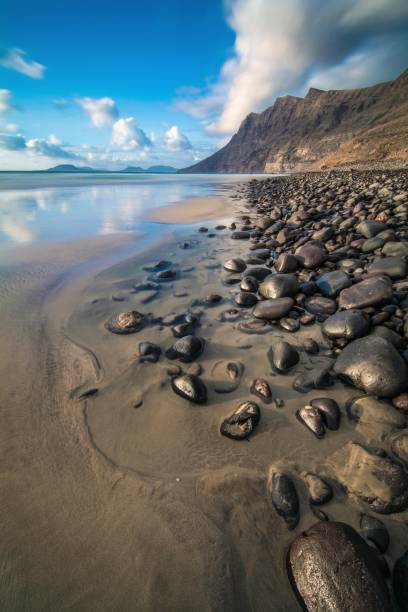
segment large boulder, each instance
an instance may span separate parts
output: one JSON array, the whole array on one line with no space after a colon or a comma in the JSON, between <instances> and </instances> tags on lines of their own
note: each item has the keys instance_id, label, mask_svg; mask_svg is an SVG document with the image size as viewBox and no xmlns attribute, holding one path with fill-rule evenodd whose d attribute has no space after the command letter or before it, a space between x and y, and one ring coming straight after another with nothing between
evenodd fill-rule
<instances>
[{"instance_id":1,"label":"large boulder","mask_svg":"<svg viewBox=\"0 0 408 612\"><path fill-rule=\"evenodd\" d=\"M317 523L301 534L292 542L288 553L287 564L290 581L304 609L310 612L391 612L392 610L388 589L375 552L352 527L344 523L330 521Z\"/></svg>"},{"instance_id":2,"label":"large boulder","mask_svg":"<svg viewBox=\"0 0 408 612\"><path fill-rule=\"evenodd\" d=\"M341 309L363 308L389 302L393 296L393 292L391 280L386 276L374 276L361 281L350 287L343 289L340 293L338 303Z\"/></svg>"},{"instance_id":3,"label":"large boulder","mask_svg":"<svg viewBox=\"0 0 408 612\"><path fill-rule=\"evenodd\" d=\"M352 340L364 336L368 333L370 326L370 319L366 314L359 310L355 309L341 311L336 313L324 321L322 328L323 334L330 339L341 339Z\"/></svg>"},{"instance_id":4,"label":"large boulder","mask_svg":"<svg viewBox=\"0 0 408 612\"><path fill-rule=\"evenodd\" d=\"M367 503L372 510L381 514L388 514L405 511L408 507L408 475L400 464L387 457L383 451L370 450L356 442L348 442L345 446L338 450L331 459L335 476L350 494Z\"/></svg>"},{"instance_id":5,"label":"large boulder","mask_svg":"<svg viewBox=\"0 0 408 612\"><path fill-rule=\"evenodd\" d=\"M392 344L388 341L380 337L371 335L355 340L347 345L340 354L334 365L334 371L340 378L371 395L382 397L393 397L398 395L408 388L408 368L406 363Z\"/></svg>"},{"instance_id":6,"label":"large boulder","mask_svg":"<svg viewBox=\"0 0 408 612\"><path fill-rule=\"evenodd\" d=\"M271 298L290 297L295 295L298 290L298 282L296 276L293 274L269 274L259 286L259 293L265 298Z\"/></svg>"}]
</instances>

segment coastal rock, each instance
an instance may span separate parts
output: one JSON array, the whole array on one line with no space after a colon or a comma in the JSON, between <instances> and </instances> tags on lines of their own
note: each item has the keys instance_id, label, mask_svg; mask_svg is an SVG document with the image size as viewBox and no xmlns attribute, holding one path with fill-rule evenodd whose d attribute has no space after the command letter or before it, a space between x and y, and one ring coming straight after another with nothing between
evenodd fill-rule
<instances>
[{"instance_id":1,"label":"coastal rock","mask_svg":"<svg viewBox=\"0 0 408 612\"><path fill-rule=\"evenodd\" d=\"M323 438L325 431L321 414L318 409L310 405L306 405L296 412L296 416L298 420L302 423L318 438Z\"/></svg>"},{"instance_id":2,"label":"coastal rock","mask_svg":"<svg viewBox=\"0 0 408 612\"><path fill-rule=\"evenodd\" d=\"M278 515L282 517L290 530L294 529L297 525L299 521L299 499L293 482L287 474L272 469L269 475L268 484L268 488L270 492L272 503Z\"/></svg>"},{"instance_id":3,"label":"coastal rock","mask_svg":"<svg viewBox=\"0 0 408 612\"><path fill-rule=\"evenodd\" d=\"M375 276L363 280L348 288L343 289L339 295L339 308L346 309L363 308L389 302L393 296L392 284L389 278L385 276Z\"/></svg>"},{"instance_id":4,"label":"coastal rock","mask_svg":"<svg viewBox=\"0 0 408 612\"><path fill-rule=\"evenodd\" d=\"M265 298L272 298L291 297L297 293L298 289L298 282L296 276L292 274L269 274L259 286L259 293Z\"/></svg>"},{"instance_id":5,"label":"coastal rock","mask_svg":"<svg viewBox=\"0 0 408 612\"><path fill-rule=\"evenodd\" d=\"M176 277L177 273L175 269L170 268L168 269L162 270L156 273L155 275L155 279L160 282L168 281L171 280Z\"/></svg>"},{"instance_id":6,"label":"coastal rock","mask_svg":"<svg viewBox=\"0 0 408 612\"><path fill-rule=\"evenodd\" d=\"M365 514L361 514L360 519L360 529L363 536L367 539L373 542L381 553L385 553L388 548L390 539L389 534L383 522L378 519Z\"/></svg>"},{"instance_id":7,"label":"coastal rock","mask_svg":"<svg viewBox=\"0 0 408 612\"><path fill-rule=\"evenodd\" d=\"M323 479L316 475L311 473L303 473L303 479L307 487L309 495L309 502L313 505L322 505L328 502L332 498L333 494L332 489L328 483Z\"/></svg>"},{"instance_id":8,"label":"coastal rock","mask_svg":"<svg viewBox=\"0 0 408 612\"><path fill-rule=\"evenodd\" d=\"M348 340L352 340L364 336L368 333L370 325L370 318L364 313L357 309L349 309L351 310L341 311L334 314L325 320L322 326L322 331L324 335L330 339L334 339L343 338Z\"/></svg>"},{"instance_id":9,"label":"coastal rock","mask_svg":"<svg viewBox=\"0 0 408 612\"><path fill-rule=\"evenodd\" d=\"M384 428L392 429L399 428L404 428L406 425L406 416L387 403L371 396L364 396L350 400L347 404L347 415L351 420L361 424L370 426L377 424Z\"/></svg>"},{"instance_id":10,"label":"coastal rock","mask_svg":"<svg viewBox=\"0 0 408 612\"><path fill-rule=\"evenodd\" d=\"M333 456L334 471L337 478L350 494L354 495L362 501L366 502L373 511L382 514L389 514L404 511L408 506L408 476L400 464L379 453L373 452L356 442L348 442L345 446L337 451Z\"/></svg>"},{"instance_id":11,"label":"coastal rock","mask_svg":"<svg viewBox=\"0 0 408 612\"><path fill-rule=\"evenodd\" d=\"M394 241L389 241L391 242L386 242L382 249L382 253L386 256L395 256L404 257L408 256L408 241L400 241L402 242Z\"/></svg>"},{"instance_id":12,"label":"coastal rock","mask_svg":"<svg viewBox=\"0 0 408 612\"><path fill-rule=\"evenodd\" d=\"M149 342L143 342L139 344L139 362L146 362L155 363L158 361L161 354L161 348L156 344Z\"/></svg>"},{"instance_id":13,"label":"coastal rock","mask_svg":"<svg viewBox=\"0 0 408 612\"><path fill-rule=\"evenodd\" d=\"M235 411L227 418L222 423L220 429L221 434L229 438L236 440L242 440L251 435L258 424L261 416L260 409L256 403L250 401L246 401L241 403Z\"/></svg>"},{"instance_id":14,"label":"coastal rock","mask_svg":"<svg viewBox=\"0 0 408 612\"><path fill-rule=\"evenodd\" d=\"M225 269L230 272L239 273L243 272L246 268L247 266L243 259L239 258L233 258L235 259L230 259L226 261L223 265L224 269Z\"/></svg>"},{"instance_id":15,"label":"coastal rock","mask_svg":"<svg viewBox=\"0 0 408 612\"><path fill-rule=\"evenodd\" d=\"M291 273L296 272L299 266L298 260L295 256L288 253L283 253L279 255L279 256L274 265L276 272L284 274L287 273Z\"/></svg>"},{"instance_id":16,"label":"coastal rock","mask_svg":"<svg viewBox=\"0 0 408 612\"><path fill-rule=\"evenodd\" d=\"M235 303L239 306L243 308L246 308L254 306L258 301L258 300L255 294L248 291L242 291L235 295Z\"/></svg>"},{"instance_id":17,"label":"coastal rock","mask_svg":"<svg viewBox=\"0 0 408 612\"><path fill-rule=\"evenodd\" d=\"M184 374L173 378L171 382L172 388L175 393L185 399L198 404L204 404L207 400L207 390L204 384L200 378L192 374Z\"/></svg>"},{"instance_id":18,"label":"coastal rock","mask_svg":"<svg viewBox=\"0 0 408 612\"><path fill-rule=\"evenodd\" d=\"M323 366L321 367L317 367L310 371L303 372L296 377L292 385L295 390L301 393L306 393L313 389L324 389L333 385L333 378L330 371L332 366Z\"/></svg>"},{"instance_id":19,"label":"coastal rock","mask_svg":"<svg viewBox=\"0 0 408 612\"><path fill-rule=\"evenodd\" d=\"M231 235L231 238L235 240L248 240L250 237L250 232L246 231L242 231L236 230L238 231L233 231Z\"/></svg>"},{"instance_id":20,"label":"coastal rock","mask_svg":"<svg viewBox=\"0 0 408 612\"><path fill-rule=\"evenodd\" d=\"M240 284L240 289L243 291L256 293L258 291L259 283L257 279L255 277L251 276L245 276L242 280Z\"/></svg>"},{"instance_id":21,"label":"coastal rock","mask_svg":"<svg viewBox=\"0 0 408 612\"><path fill-rule=\"evenodd\" d=\"M299 354L295 347L285 341L276 341L268 352L268 358L273 369L281 373L286 373L299 362Z\"/></svg>"},{"instance_id":22,"label":"coastal rock","mask_svg":"<svg viewBox=\"0 0 408 612\"><path fill-rule=\"evenodd\" d=\"M341 290L350 286L351 285L351 281L348 275L344 272L340 270L334 270L336 271L329 272L323 275L316 281L316 285L317 285L320 291L325 297L332 298L337 296Z\"/></svg>"},{"instance_id":23,"label":"coastal rock","mask_svg":"<svg viewBox=\"0 0 408 612\"><path fill-rule=\"evenodd\" d=\"M391 442L391 449L394 455L399 459L403 461L408 464L408 432L404 431L405 432L400 433L394 437Z\"/></svg>"},{"instance_id":24,"label":"coastal rock","mask_svg":"<svg viewBox=\"0 0 408 612\"><path fill-rule=\"evenodd\" d=\"M178 359L185 363L190 363L200 355L204 351L205 342L202 338L190 335L186 335L176 341L166 352L166 357L170 359Z\"/></svg>"},{"instance_id":25,"label":"coastal rock","mask_svg":"<svg viewBox=\"0 0 408 612\"><path fill-rule=\"evenodd\" d=\"M116 334L131 334L140 331L144 327L146 320L145 315L137 311L128 311L112 316L105 324L106 329Z\"/></svg>"},{"instance_id":26,"label":"coastal rock","mask_svg":"<svg viewBox=\"0 0 408 612\"><path fill-rule=\"evenodd\" d=\"M378 234L388 229L386 224L376 221L363 221L356 226L356 231L366 238L368 239L374 237Z\"/></svg>"},{"instance_id":27,"label":"coastal rock","mask_svg":"<svg viewBox=\"0 0 408 612\"><path fill-rule=\"evenodd\" d=\"M254 316L257 318L265 320L276 320L288 315L294 304L294 300L289 297L282 297L284 298L269 299L258 302L252 311Z\"/></svg>"},{"instance_id":28,"label":"coastal rock","mask_svg":"<svg viewBox=\"0 0 408 612\"><path fill-rule=\"evenodd\" d=\"M270 403L272 399L272 392L269 385L267 381L261 378L256 378L252 383L250 388L250 392L255 395L259 398L265 403Z\"/></svg>"},{"instance_id":29,"label":"coastal rock","mask_svg":"<svg viewBox=\"0 0 408 612\"><path fill-rule=\"evenodd\" d=\"M310 401L310 405L314 408L318 409L321 415L324 425L330 430L336 430L339 428L341 415L339 407L336 401L331 398L325 397L315 398Z\"/></svg>"},{"instance_id":30,"label":"coastal rock","mask_svg":"<svg viewBox=\"0 0 408 612\"><path fill-rule=\"evenodd\" d=\"M393 279L400 279L406 277L408 272L408 267L406 262L400 257L395 256L393 257L386 257L379 259L375 260L368 269L368 273L381 273L386 275Z\"/></svg>"},{"instance_id":31,"label":"coastal rock","mask_svg":"<svg viewBox=\"0 0 408 612\"><path fill-rule=\"evenodd\" d=\"M295 254L301 266L308 269L313 269L323 264L326 260L326 253L319 247L315 245L311 244L307 244L299 247L295 252Z\"/></svg>"},{"instance_id":32,"label":"coastal rock","mask_svg":"<svg viewBox=\"0 0 408 612\"><path fill-rule=\"evenodd\" d=\"M271 270L268 268L261 266L252 266L246 270L243 274L243 277L250 276L254 278L260 282L264 280L265 278L271 274Z\"/></svg>"},{"instance_id":33,"label":"coastal rock","mask_svg":"<svg viewBox=\"0 0 408 612\"><path fill-rule=\"evenodd\" d=\"M334 366L335 373L346 382L350 383L370 395L376 395L380 397L393 397L408 389L408 368L406 363L391 343L381 337L371 336L366 337L355 340L346 346L340 354Z\"/></svg>"},{"instance_id":34,"label":"coastal rock","mask_svg":"<svg viewBox=\"0 0 408 612\"><path fill-rule=\"evenodd\" d=\"M325 521L318 523L299 535L291 544L288 555L287 564L290 579L303 608L310 612L375 612L393 612L386 583L375 553L351 526L338 522Z\"/></svg>"},{"instance_id":35,"label":"coastal rock","mask_svg":"<svg viewBox=\"0 0 408 612\"><path fill-rule=\"evenodd\" d=\"M302 347L304 351L308 354L317 354L319 351L319 346L317 342L312 338L305 338L302 343Z\"/></svg>"},{"instance_id":36,"label":"coastal rock","mask_svg":"<svg viewBox=\"0 0 408 612\"><path fill-rule=\"evenodd\" d=\"M408 612L408 550L396 561L393 572L393 588L396 599L401 612Z\"/></svg>"},{"instance_id":37,"label":"coastal rock","mask_svg":"<svg viewBox=\"0 0 408 612\"><path fill-rule=\"evenodd\" d=\"M316 295L305 300L305 305L307 310L313 314L318 315L331 315L337 311L337 305L335 301L336 300Z\"/></svg>"}]
</instances>

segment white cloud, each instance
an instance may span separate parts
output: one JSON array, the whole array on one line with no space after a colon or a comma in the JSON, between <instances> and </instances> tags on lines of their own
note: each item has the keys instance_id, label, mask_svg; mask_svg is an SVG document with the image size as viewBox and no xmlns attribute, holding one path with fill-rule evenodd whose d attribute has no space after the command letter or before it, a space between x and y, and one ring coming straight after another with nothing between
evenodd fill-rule
<instances>
[{"instance_id":1,"label":"white cloud","mask_svg":"<svg viewBox=\"0 0 408 612\"><path fill-rule=\"evenodd\" d=\"M125 118L122 118L115 122L112 127L111 144L127 151L152 146L152 142L141 128L137 127L136 121L134 117L129 117Z\"/></svg>"},{"instance_id":2,"label":"white cloud","mask_svg":"<svg viewBox=\"0 0 408 612\"><path fill-rule=\"evenodd\" d=\"M29 77L36 79L42 79L44 76L45 66L35 61L26 58L27 53L23 50L18 48L13 48L4 51L0 55L0 65L6 68L14 70Z\"/></svg>"},{"instance_id":3,"label":"white cloud","mask_svg":"<svg viewBox=\"0 0 408 612\"><path fill-rule=\"evenodd\" d=\"M354 65L354 85L363 86L377 81L379 74L398 72L408 60L408 0L340 0L331 2L321 0L229 0L227 21L236 34L233 56L223 64L217 82L208 89L205 95L189 95L176 102L177 107L203 120L208 133L228 135L234 132L248 113L262 110L273 102L277 96L288 93L304 95L308 82L316 84L329 82L330 71L342 81L335 84L335 88L348 87L349 72L341 68L348 62Z\"/></svg>"},{"instance_id":4,"label":"white cloud","mask_svg":"<svg viewBox=\"0 0 408 612\"><path fill-rule=\"evenodd\" d=\"M165 148L174 151L186 151L192 149L192 145L189 139L182 133L177 125L173 125L165 134L163 140Z\"/></svg>"},{"instance_id":5,"label":"white cloud","mask_svg":"<svg viewBox=\"0 0 408 612\"><path fill-rule=\"evenodd\" d=\"M11 103L11 99L12 95L11 91L6 89L0 89L0 115L6 113L12 109L13 107Z\"/></svg>"},{"instance_id":6,"label":"white cloud","mask_svg":"<svg viewBox=\"0 0 408 612\"><path fill-rule=\"evenodd\" d=\"M100 128L112 124L114 120L118 117L118 110L114 100L109 97L105 97L97 99L95 98L86 97L77 99L78 103L88 114L94 127Z\"/></svg>"},{"instance_id":7,"label":"white cloud","mask_svg":"<svg viewBox=\"0 0 408 612\"><path fill-rule=\"evenodd\" d=\"M26 147L29 153L47 157L54 159L77 160L82 160L83 157L68 149L62 143L55 135L51 134L47 139L35 138L26 141Z\"/></svg>"}]
</instances>

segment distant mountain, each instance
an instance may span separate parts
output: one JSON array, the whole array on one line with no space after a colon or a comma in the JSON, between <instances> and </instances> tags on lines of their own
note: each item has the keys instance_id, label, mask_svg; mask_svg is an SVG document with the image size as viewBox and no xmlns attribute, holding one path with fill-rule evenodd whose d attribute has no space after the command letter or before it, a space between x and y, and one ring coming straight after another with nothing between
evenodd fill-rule
<instances>
[{"instance_id":1,"label":"distant mountain","mask_svg":"<svg viewBox=\"0 0 408 612\"><path fill-rule=\"evenodd\" d=\"M85 166L77 166L70 164L61 164L46 170L44 172L57 173L115 173L116 171L97 169ZM129 166L124 169L119 171L121 173L177 173L179 169L169 166L156 165L145 169L141 167Z\"/></svg>"},{"instance_id":2,"label":"distant mountain","mask_svg":"<svg viewBox=\"0 0 408 612\"><path fill-rule=\"evenodd\" d=\"M78 167L74 165L70 164L61 164L54 167L45 170L46 172L76 173L81 172L88 173L101 172L105 172L102 170L97 170L90 167L84 166Z\"/></svg>"},{"instance_id":3,"label":"distant mountain","mask_svg":"<svg viewBox=\"0 0 408 612\"><path fill-rule=\"evenodd\" d=\"M381 162L396 166L408 165L408 69L395 80L360 89L322 91L311 87L305 98L286 96L277 98L274 104L261 113L251 113L243 121L238 131L227 145L211 156L194 165L179 171L190 173L278 172L319 170L329 168L354 167L370 167L370 164Z\"/></svg>"}]
</instances>

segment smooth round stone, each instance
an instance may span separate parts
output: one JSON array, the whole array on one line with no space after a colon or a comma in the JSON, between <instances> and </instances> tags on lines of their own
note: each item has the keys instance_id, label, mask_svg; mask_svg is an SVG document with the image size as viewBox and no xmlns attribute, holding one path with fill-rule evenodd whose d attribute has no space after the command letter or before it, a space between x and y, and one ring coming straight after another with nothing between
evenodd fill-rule
<instances>
[{"instance_id":1,"label":"smooth round stone","mask_svg":"<svg viewBox=\"0 0 408 612\"><path fill-rule=\"evenodd\" d=\"M266 260L270 258L271 254L271 253L270 249L266 248L258 248L253 250L251 248L251 253L253 256L263 260Z\"/></svg>"},{"instance_id":2,"label":"smooth round stone","mask_svg":"<svg viewBox=\"0 0 408 612\"><path fill-rule=\"evenodd\" d=\"M146 362L155 363L158 361L161 354L161 348L156 344L149 342L143 342L139 344L139 362Z\"/></svg>"},{"instance_id":3,"label":"smooth round stone","mask_svg":"<svg viewBox=\"0 0 408 612\"><path fill-rule=\"evenodd\" d=\"M240 291L235 297L235 301L238 306L243 307L250 307L254 306L257 302L258 301L256 295L253 293L248 292L244 291Z\"/></svg>"},{"instance_id":4,"label":"smooth round stone","mask_svg":"<svg viewBox=\"0 0 408 612\"><path fill-rule=\"evenodd\" d=\"M370 253L380 248L382 248L385 243L385 241L381 238L376 236L372 238L365 240L361 246L361 251L364 253Z\"/></svg>"},{"instance_id":5,"label":"smooth round stone","mask_svg":"<svg viewBox=\"0 0 408 612\"><path fill-rule=\"evenodd\" d=\"M299 521L299 499L295 487L291 478L283 472L276 471L270 473L269 480L270 480L269 485L271 495L272 503L278 515L282 517L290 530L294 529L297 525Z\"/></svg>"},{"instance_id":6,"label":"smooth round stone","mask_svg":"<svg viewBox=\"0 0 408 612\"><path fill-rule=\"evenodd\" d=\"M339 308L343 309L364 308L370 306L374 306L392 301L393 293L392 284L389 278L385 276L375 276L363 280L348 288L343 289L339 295Z\"/></svg>"},{"instance_id":7,"label":"smooth round stone","mask_svg":"<svg viewBox=\"0 0 408 612\"><path fill-rule=\"evenodd\" d=\"M360 529L363 536L367 539L373 542L381 553L385 553L388 548L390 539L388 532L383 522L378 519L365 514L361 514L360 519Z\"/></svg>"},{"instance_id":8,"label":"smooth round stone","mask_svg":"<svg viewBox=\"0 0 408 612\"><path fill-rule=\"evenodd\" d=\"M191 335L186 335L176 341L165 353L167 358L172 359L178 359L185 363L190 363L200 355L204 351L205 342L203 338Z\"/></svg>"},{"instance_id":9,"label":"smooth round stone","mask_svg":"<svg viewBox=\"0 0 408 612\"><path fill-rule=\"evenodd\" d=\"M296 272L299 266L299 262L295 256L287 253L283 253L279 255L279 256L274 265L275 269L277 273L291 273Z\"/></svg>"},{"instance_id":10,"label":"smooth round stone","mask_svg":"<svg viewBox=\"0 0 408 612\"><path fill-rule=\"evenodd\" d=\"M300 318L299 320L301 324L306 326L311 325L314 323L316 318L314 314L308 313L304 313Z\"/></svg>"},{"instance_id":11,"label":"smooth round stone","mask_svg":"<svg viewBox=\"0 0 408 612\"><path fill-rule=\"evenodd\" d=\"M405 340L397 333L391 329L387 327L380 325L375 326L370 335L377 337L381 337L389 342L398 349L404 349L406 344Z\"/></svg>"},{"instance_id":12,"label":"smooth round stone","mask_svg":"<svg viewBox=\"0 0 408 612\"><path fill-rule=\"evenodd\" d=\"M365 425L372 426L379 425L383 431L406 427L406 419L404 415L393 407L387 402L385 402L371 396L362 396L348 401L346 405L347 409L347 414L350 420Z\"/></svg>"},{"instance_id":13,"label":"smooth round stone","mask_svg":"<svg viewBox=\"0 0 408 612\"><path fill-rule=\"evenodd\" d=\"M302 343L302 347L305 352L309 354L317 354L319 351L319 346L317 342L312 338L305 338Z\"/></svg>"},{"instance_id":14,"label":"smooth round stone","mask_svg":"<svg viewBox=\"0 0 408 612\"><path fill-rule=\"evenodd\" d=\"M382 253L387 256L397 256L404 257L408 256L408 241L400 241L402 242L394 241L389 241L391 242L386 242L382 249Z\"/></svg>"},{"instance_id":15,"label":"smooth round stone","mask_svg":"<svg viewBox=\"0 0 408 612\"><path fill-rule=\"evenodd\" d=\"M401 612L408 612L408 550L396 561L393 572L393 588L395 596Z\"/></svg>"},{"instance_id":16,"label":"smooth round stone","mask_svg":"<svg viewBox=\"0 0 408 612\"><path fill-rule=\"evenodd\" d=\"M253 266L249 268L243 273L243 277L250 276L254 277L255 279L259 281L263 281L265 278L271 274L271 270L269 268L256 266Z\"/></svg>"},{"instance_id":17,"label":"smooth round stone","mask_svg":"<svg viewBox=\"0 0 408 612\"><path fill-rule=\"evenodd\" d=\"M228 271L236 273L240 273L244 271L245 270L247 266L244 260L240 258L233 258L235 259L230 259L226 261L223 265L224 269Z\"/></svg>"},{"instance_id":18,"label":"smooth round stone","mask_svg":"<svg viewBox=\"0 0 408 612\"><path fill-rule=\"evenodd\" d=\"M383 453L371 450L356 442L348 442L332 456L335 476L348 492L366 503L375 512L381 514L390 514L405 511L408 507L408 476L400 463L391 459Z\"/></svg>"},{"instance_id":19,"label":"smooth round stone","mask_svg":"<svg viewBox=\"0 0 408 612\"><path fill-rule=\"evenodd\" d=\"M337 309L337 305L335 300L321 296L315 295L305 300L305 306L307 310L313 314L318 315L332 315Z\"/></svg>"},{"instance_id":20,"label":"smooth round stone","mask_svg":"<svg viewBox=\"0 0 408 612\"><path fill-rule=\"evenodd\" d=\"M316 282L317 288L318 286L320 292L326 297L331 298L336 297L341 290L351 285L351 281L348 275L344 272L340 270L334 270L336 271L329 272L321 276Z\"/></svg>"},{"instance_id":21,"label":"smooth round stone","mask_svg":"<svg viewBox=\"0 0 408 612\"><path fill-rule=\"evenodd\" d=\"M254 317L265 320L277 320L287 315L295 304L294 300L289 297L282 297L284 298L269 299L258 302L253 310Z\"/></svg>"},{"instance_id":22,"label":"smooth round stone","mask_svg":"<svg viewBox=\"0 0 408 612\"><path fill-rule=\"evenodd\" d=\"M106 329L116 334L131 334L140 331L144 327L146 320L145 315L136 311L128 311L115 315L113 315L105 324Z\"/></svg>"},{"instance_id":23,"label":"smooth round stone","mask_svg":"<svg viewBox=\"0 0 408 612\"><path fill-rule=\"evenodd\" d=\"M207 390L204 384L200 378L192 374L184 374L173 378L171 382L172 388L175 393L185 399L198 404L204 404L207 400Z\"/></svg>"},{"instance_id":24,"label":"smooth round stone","mask_svg":"<svg viewBox=\"0 0 408 612\"><path fill-rule=\"evenodd\" d=\"M353 341L343 349L334 366L334 371L340 378L371 395L375 395L379 397L393 397L405 391L408 386L408 366L392 344L383 338L372 336L368 336Z\"/></svg>"},{"instance_id":25,"label":"smooth round stone","mask_svg":"<svg viewBox=\"0 0 408 612\"><path fill-rule=\"evenodd\" d=\"M296 418L302 423L318 438L323 438L325 431L322 416L318 409L310 405L306 405L300 409L296 413Z\"/></svg>"},{"instance_id":26,"label":"smooth round stone","mask_svg":"<svg viewBox=\"0 0 408 612\"><path fill-rule=\"evenodd\" d=\"M250 237L250 232L248 231L242 231L236 230L238 231L233 231L231 235L231 238L235 240L248 240Z\"/></svg>"},{"instance_id":27,"label":"smooth round stone","mask_svg":"<svg viewBox=\"0 0 408 612\"><path fill-rule=\"evenodd\" d=\"M408 432L402 432L392 439L391 446L392 451L397 457L403 461L408 464Z\"/></svg>"},{"instance_id":28,"label":"smooth round stone","mask_svg":"<svg viewBox=\"0 0 408 612\"><path fill-rule=\"evenodd\" d=\"M254 277L250 276L245 276L242 280L240 284L240 288L243 292L244 291L256 293L258 290L259 284L258 280Z\"/></svg>"},{"instance_id":29,"label":"smooth round stone","mask_svg":"<svg viewBox=\"0 0 408 612\"><path fill-rule=\"evenodd\" d=\"M308 269L313 269L323 264L326 260L326 253L319 247L315 245L311 244L307 244L300 247L296 249L295 254L301 266Z\"/></svg>"},{"instance_id":30,"label":"smooth round stone","mask_svg":"<svg viewBox=\"0 0 408 612\"><path fill-rule=\"evenodd\" d=\"M370 265L368 269L368 273L380 273L385 274L393 279L398 279L406 277L408 272L408 267L406 262L400 257L386 257L376 260Z\"/></svg>"},{"instance_id":31,"label":"smooth round stone","mask_svg":"<svg viewBox=\"0 0 408 612\"><path fill-rule=\"evenodd\" d=\"M170 269L163 270L156 273L155 276L156 280L163 282L163 281L167 281L172 279L177 276L175 275L177 274L176 270L169 268Z\"/></svg>"},{"instance_id":32,"label":"smooth round stone","mask_svg":"<svg viewBox=\"0 0 408 612\"><path fill-rule=\"evenodd\" d=\"M277 341L270 349L268 352L268 358L273 369L281 373L286 373L299 362L299 354L295 347L285 341Z\"/></svg>"},{"instance_id":33,"label":"smooth round stone","mask_svg":"<svg viewBox=\"0 0 408 612\"><path fill-rule=\"evenodd\" d=\"M259 398L265 403L269 403L272 399L272 392L268 383L265 379L257 378L253 380L250 388L250 392L255 395Z\"/></svg>"},{"instance_id":34,"label":"smooth round stone","mask_svg":"<svg viewBox=\"0 0 408 612\"><path fill-rule=\"evenodd\" d=\"M323 397L321 398L314 398L310 403L311 406L318 409L321 414L323 422L328 429L332 430L336 430L339 428L341 415L339 407L336 401L330 398Z\"/></svg>"},{"instance_id":35,"label":"smooth round stone","mask_svg":"<svg viewBox=\"0 0 408 612\"><path fill-rule=\"evenodd\" d=\"M255 402L245 401L239 405L237 409L227 418L222 423L220 429L221 434L229 438L236 440L241 440L245 439L252 434L259 422L261 414L259 407Z\"/></svg>"},{"instance_id":36,"label":"smooth round stone","mask_svg":"<svg viewBox=\"0 0 408 612\"><path fill-rule=\"evenodd\" d=\"M296 276L292 274L269 274L259 286L259 292L263 298L270 298L293 297L298 291L298 282Z\"/></svg>"},{"instance_id":37,"label":"smooth round stone","mask_svg":"<svg viewBox=\"0 0 408 612\"><path fill-rule=\"evenodd\" d=\"M345 523L326 521L320 521L297 536L290 546L287 561L287 565L290 581L304 609L310 612L392 612L392 607L386 583L376 554L354 529Z\"/></svg>"},{"instance_id":38,"label":"smooth round stone","mask_svg":"<svg viewBox=\"0 0 408 612\"><path fill-rule=\"evenodd\" d=\"M367 239L375 237L378 234L388 229L387 225L383 223L376 221L363 221L356 226L356 231Z\"/></svg>"},{"instance_id":39,"label":"smooth round stone","mask_svg":"<svg viewBox=\"0 0 408 612\"><path fill-rule=\"evenodd\" d=\"M341 311L334 314L325 320L322 326L322 331L325 336L331 339L344 338L348 340L352 340L364 336L368 333L370 326L370 320L368 316L360 310L354 309L343 311Z\"/></svg>"},{"instance_id":40,"label":"smooth round stone","mask_svg":"<svg viewBox=\"0 0 408 612\"><path fill-rule=\"evenodd\" d=\"M313 505L322 505L326 503L332 499L333 493L331 488L329 484L324 480L318 476L314 474L310 473L305 473L303 476L303 480L304 480L308 490L309 496L309 502Z\"/></svg>"},{"instance_id":41,"label":"smooth round stone","mask_svg":"<svg viewBox=\"0 0 408 612\"><path fill-rule=\"evenodd\" d=\"M293 333L299 330L300 326L300 323L298 319L294 319L289 317L285 317L281 319L279 323L282 328L289 332Z\"/></svg>"}]
</instances>

